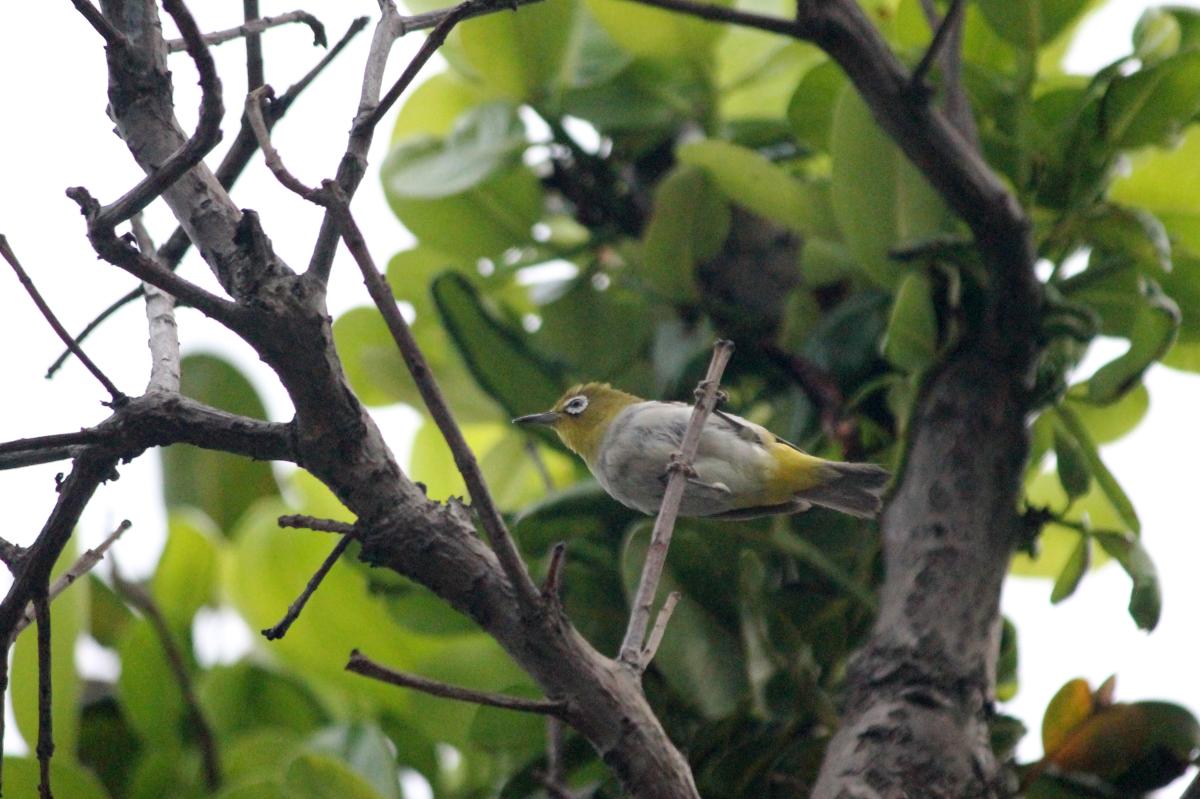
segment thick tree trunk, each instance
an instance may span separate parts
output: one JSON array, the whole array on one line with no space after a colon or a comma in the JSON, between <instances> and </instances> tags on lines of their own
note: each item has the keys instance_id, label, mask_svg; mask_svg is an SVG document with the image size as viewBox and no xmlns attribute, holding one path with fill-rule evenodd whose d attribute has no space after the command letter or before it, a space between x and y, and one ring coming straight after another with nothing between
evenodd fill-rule
<instances>
[{"instance_id":1,"label":"thick tree trunk","mask_svg":"<svg viewBox=\"0 0 1200 799\"><path fill-rule=\"evenodd\" d=\"M1000 624L998 596L1020 525L1017 504L1027 445L1022 379L975 349L963 349L927 381L911 423L910 445L898 486L882 518L886 572L878 620L867 646L855 656L848 675L843 724L830 744L814 797L995 797L1003 795L988 736L987 722L994 691Z\"/></svg>"}]
</instances>

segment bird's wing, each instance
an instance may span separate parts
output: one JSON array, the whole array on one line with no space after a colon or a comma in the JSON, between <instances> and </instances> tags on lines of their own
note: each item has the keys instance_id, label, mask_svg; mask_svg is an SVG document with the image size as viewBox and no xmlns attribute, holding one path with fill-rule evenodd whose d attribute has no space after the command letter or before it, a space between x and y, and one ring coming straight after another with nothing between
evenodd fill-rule
<instances>
[{"instance_id":1,"label":"bird's wing","mask_svg":"<svg viewBox=\"0 0 1200 799\"><path fill-rule=\"evenodd\" d=\"M735 415L724 412L718 409L713 409L713 416L719 423L723 423L741 438L765 447L775 443L782 444L798 452L805 453L800 447L761 426Z\"/></svg>"}]
</instances>

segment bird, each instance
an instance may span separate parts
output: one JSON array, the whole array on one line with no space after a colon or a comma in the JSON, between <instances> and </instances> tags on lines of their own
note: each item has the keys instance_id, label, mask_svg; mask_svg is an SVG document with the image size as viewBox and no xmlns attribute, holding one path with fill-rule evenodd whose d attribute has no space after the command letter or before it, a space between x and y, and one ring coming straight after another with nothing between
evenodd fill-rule
<instances>
[{"instance_id":1,"label":"bird","mask_svg":"<svg viewBox=\"0 0 1200 799\"><path fill-rule=\"evenodd\" d=\"M830 461L811 455L759 425L717 409L705 421L694 461L689 471L678 515L736 520L802 512L815 504L861 518L876 517L891 473L877 464ZM693 409L685 403L647 400L597 381L572 386L548 411L516 417L512 422L523 425L544 425L553 429L565 446L581 457L601 487L622 505L649 515L657 515L666 486L669 465L678 452Z\"/></svg>"}]
</instances>

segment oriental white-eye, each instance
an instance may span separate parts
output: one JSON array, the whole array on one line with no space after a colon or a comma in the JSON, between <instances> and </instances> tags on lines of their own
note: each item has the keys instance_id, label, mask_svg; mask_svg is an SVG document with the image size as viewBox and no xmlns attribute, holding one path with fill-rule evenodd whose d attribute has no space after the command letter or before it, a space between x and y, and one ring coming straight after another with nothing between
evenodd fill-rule
<instances>
[{"instance_id":1,"label":"oriental white-eye","mask_svg":"<svg viewBox=\"0 0 1200 799\"><path fill-rule=\"evenodd\" d=\"M717 410L705 422L693 467L695 474L688 476L679 515L739 519L800 512L815 504L860 517L875 517L890 473L875 464L828 461L808 454L759 425ZM582 457L600 485L621 504L650 515L657 514L664 493L671 456L679 450L692 410L689 405L645 400L601 383L586 383L568 390L548 412L518 417L515 423L549 425L566 446Z\"/></svg>"}]
</instances>

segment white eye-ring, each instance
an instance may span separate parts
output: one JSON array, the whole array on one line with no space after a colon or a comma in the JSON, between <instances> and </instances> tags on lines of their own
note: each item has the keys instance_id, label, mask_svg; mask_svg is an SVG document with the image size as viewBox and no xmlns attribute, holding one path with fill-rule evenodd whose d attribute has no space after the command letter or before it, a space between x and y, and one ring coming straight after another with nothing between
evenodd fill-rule
<instances>
[{"instance_id":1,"label":"white eye-ring","mask_svg":"<svg viewBox=\"0 0 1200 799\"><path fill-rule=\"evenodd\" d=\"M573 416L581 414L588 406L588 398L583 395L579 395L572 398L565 404L564 408L565 412Z\"/></svg>"}]
</instances>

